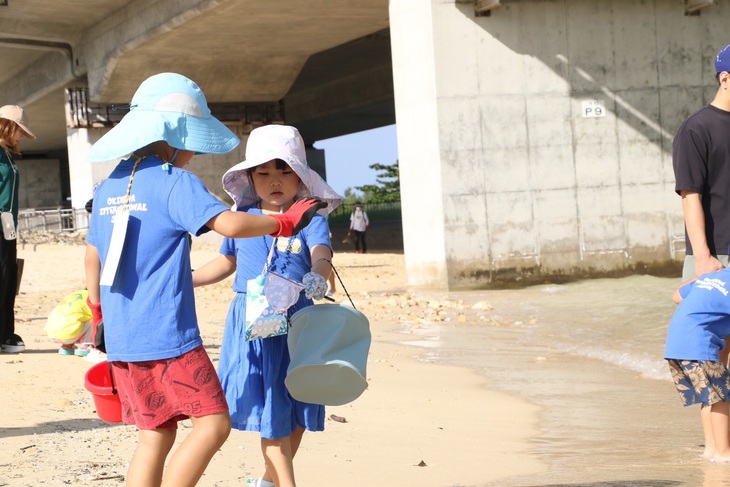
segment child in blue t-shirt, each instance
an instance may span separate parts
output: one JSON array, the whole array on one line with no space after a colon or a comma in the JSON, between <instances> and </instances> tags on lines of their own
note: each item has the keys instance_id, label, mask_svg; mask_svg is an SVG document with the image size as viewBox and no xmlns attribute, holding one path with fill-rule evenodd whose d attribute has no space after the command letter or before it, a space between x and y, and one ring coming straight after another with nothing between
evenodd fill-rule
<instances>
[{"instance_id":1,"label":"child in blue t-shirt","mask_svg":"<svg viewBox=\"0 0 730 487\"><path fill-rule=\"evenodd\" d=\"M730 412L730 374L726 365L719 356L725 345L725 337L730 334L730 267L719 271L703 275L699 279L685 283L674 293L674 301L679 304L669 325L664 356L668 361L674 382L685 406L699 403L701 407L701 417L705 442L703 457L715 462L730 462L730 441L728 416Z\"/></svg>"},{"instance_id":2,"label":"child in blue t-shirt","mask_svg":"<svg viewBox=\"0 0 730 487\"><path fill-rule=\"evenodd\" d=\"M192 486L200 479L209 461L230 434L230 415L215 369L203 347L196 315L187 234L201 235L211 229L228 237L290 236L304 226L324 203L311 198L291 207L287 213L269 216L257 216L230 211L208 191L197 177L184 169L196 153L223 154L237 147L239 139L211 114L204 95L196 83L178 74L164 73L147 78L134 94L128 115L89 149L90 162L123 159L95 191L85 256L87 286L94 327L103 319L106 350L122 406L122 422L137 424L140 436L125 479L129 485L159 485ZM190 418L193 429L165 465L175 440L178 421Z\"/></svg>"},{"instance_id":3,"label":"child in blue t-shirt","mask_svg":"<svg viewBox=\"0 0 730 487\"><path fill-rule=\"evenodd\" d=\"M220 256L194 272L195 286L215 283L236 272L233 288L236 293L228 314L221 350L218 372L230 409L233 428L259 432L265 465L263 474L253 482L258 487L290 487L295 486L293 460L305 431L323 431L325 417L324 406L299 402L290 396L284 383L290 359L286 334L247 340L246 321L246 299L248 282L260 279L265 266L270 271L305 285L305 289L294 293L293 303L284 311L285 317L313 303L312 299L322 299L327 289L326 278L330 275L332 251L327 223L324 216L316 215L306 227L292 237L226 238L222 245ZM238 212L253 215L272 215L288 209L301 196L314 196L330 203L322 213L331 212L340 202L340 197L307 165L304 144L295 127L270 125L258 128L251 132L246 149L246 160L227 171L223 178L224 187L235 201Z\"/></svg>"}]
</instances>

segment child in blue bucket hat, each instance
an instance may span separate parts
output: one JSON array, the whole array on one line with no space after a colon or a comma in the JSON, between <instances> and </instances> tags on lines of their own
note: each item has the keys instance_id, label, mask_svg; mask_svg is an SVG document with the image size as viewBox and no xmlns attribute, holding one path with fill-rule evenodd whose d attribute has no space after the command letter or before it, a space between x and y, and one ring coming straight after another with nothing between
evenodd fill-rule
<instances>
[{"instance_id":1,"label":"child in blue bucket hat","mask_svg":"<svg viewBox=\"0 0 730 487\"><path fill-rule=\"evenodd\" d=\"M261 216L231 211L210 193L195 175L184 169L195 154L224 154L237 147L240 139L210 113L204 94L196 83L177 73L160 73L145 80L134 94L128 114L90 149L89 161L98 162L122 158L114 170L99 186L94 194L85 260L89 301L95 325L103 319L107 355L122 405L122 421L139 427L139 440L125 479L129 485L195 486L212 457L229 435L231 423L227 405L219 380L202 343L196 315L187 234L201 235L211 229L227 237L289 236L298 232L324 203L312 198L302 200L282 214ZM193 429L166 463L176 437L177 422L188 418L192 421Z\"/></svg>"},{"instance_id":2,"label":"child in blue bucket hat","mask_svg":"<svg viewBox=\"0 0 730 487\"><path fill-rule=\"evenodd\" d=\"M262 269L267 273L265 295L274 315L279 315L283 324L295 311L313 305L313 299L322 299L327 291L326 278L330 275L332 251L327 221L324 216L340 204L341 198L320 176L307 165L304 142L296 128L283 125L268 125L252 130L246 145L246 160L229 169L223 177L223 187L233 199L238 212L251 215L274 215L291 207L302 197L313 196L329 203L303 229L292 237L227 238L223 243L218 257L194 272L193 280L196 286L215 283L235 273L233 288L236 294L230 307L225 328L218 371L230 408L233 427L240 430L260 432L264 471L254 482L255 487L295 486L293 460L305 431L324 431L325 406L305 403L292 398L284 383L290 360L286 334L254 338L247 323L253 305L251 284L262 278ZM271 281L276 275L275 286L277 300L273 300Z\"/></svg>"}]
</instances>

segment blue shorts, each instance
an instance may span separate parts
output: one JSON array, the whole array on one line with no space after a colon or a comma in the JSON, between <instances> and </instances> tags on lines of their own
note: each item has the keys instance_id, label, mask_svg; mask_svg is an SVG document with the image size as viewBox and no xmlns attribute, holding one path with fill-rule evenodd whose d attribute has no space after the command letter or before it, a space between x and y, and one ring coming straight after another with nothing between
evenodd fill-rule
<instances>
[{"instance_id":1,"label":"blue shorts","mask_svg":"<svg viewBox=\"0 0 730 487\"><path fill-rule=\"evenodd\" d=\"M670 359L668 361L674 382L684 405L688 406L699 403L705 406L710 406L719 402L726 402L730 400L730 373L727 368L722 362L714 361L695 361Z\"/></svg>"}]
</instances>

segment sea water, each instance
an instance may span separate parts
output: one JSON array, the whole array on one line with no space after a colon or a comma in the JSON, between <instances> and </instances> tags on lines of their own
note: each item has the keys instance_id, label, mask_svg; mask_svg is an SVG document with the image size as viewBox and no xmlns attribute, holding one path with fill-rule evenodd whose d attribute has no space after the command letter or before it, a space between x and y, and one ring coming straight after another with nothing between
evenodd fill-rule
<instances>
[{"instance_id":1,"label":"sea water","mask_svg":"<svg viewBox=\"0 0 730 487\"><path fill-rule=\"evenodd\" d=\"M485 377L486 387L501 390L542 407L537 427L540 432L531 442L530 450L550 471L538 479L521 476L519 472L490 486L642 487L713 487L730 484L730 465L713 464L701 458L703 440L698 406L683 408L663 356L667 326L676 306L670 298L681 280L639 275L624 278L587 280L567 284L534 286L519 290L477 291L446 293L432 298L459 302L458 311L451 311L444 320L423 321L407 331L420 336L409 344L424 347L422 359L475 369ZM489 404L475 405L475 414L489 414Z\"/></svg>"}]
</instances>

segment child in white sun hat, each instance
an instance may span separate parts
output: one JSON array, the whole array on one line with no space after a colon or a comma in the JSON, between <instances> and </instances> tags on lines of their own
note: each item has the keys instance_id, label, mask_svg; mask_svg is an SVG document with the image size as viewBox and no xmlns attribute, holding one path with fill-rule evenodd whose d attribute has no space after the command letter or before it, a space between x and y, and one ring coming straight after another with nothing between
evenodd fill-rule
<instances>
[{"instance_id":1,"label":"child in white sun hat","mask_svg":"<svg viewBox=\"0 0 730 487\"><path fill-rule=\"evenodd\" d=\"M231 432L228 407L213 365L203 347L196 314L187 234L201 235L211 229L227 237L290 236L306 225L324 203L313 199L303 200L283 214L260 216L231 211L212 195L194 174L184 169L196 153L223 154L235 148L240 140L210 113L205 96L197 84L180 74L162 73L144 80L132 99L129 113L91 148L88 159L93 162L123 158L111 174L99 185L94 194L85 261L89 301L95 326L103 319L106 350L122 405L122 422L137 424L140 436L125 479L129 485L159 485L192 486L198 482L210 460ZM188 418L192 421L192 431L167 461L175 440L178 421Z\"/></svg>"},{"instance_id":2,"label":"child in white sun hat","mask_svg":"<svg viewBox=\"0 0 730 487\"><path fill-rule=\"evenodd\" d=\"M253 482L257 487L295 486L293 460L305 431L322 431L324 427L324 406L303 403L292 398L283 383L290 360L285 331L288 318L296 311L313 304L313 299L322 299L326 291L326 279L331 271L332 250L325 215L332 211L342 200L317 173L307 166L304 142L296 128L282 125L268 125L253 130L247 142L246 160L229 169L223 177L223 187L233 199L238 212L253 215L277 214L293 205L298 198L312 196L329 203L300 232L289 238L226 238L221 247L221 255L193 273L195 286L215 283L235 273L233 288L236 294L230 307L225 329L218 372L230 409L233 428L259 432L265 464L263 474ZM266 319L279 319L281 324L274 336L257 335L252 332L256 316L251 319L252 309L257 303L251 295L255 292L258 296L265 294L268 304ZM293 293L273 302L268 281L274 275L281 276L281 282L291 282Z\"/></svg>"},{"instance_id":3,"label":"child in white sun hat","mask_svg":"<svg viewBox=\"0 0 730 487\"><path fill-rule=\"evenodd\" d=\"M326 215L333 211L342 201L341 197L323 180L319 174L309 167L306 160L306 151L303 139L295 127L283 125L267 125L256 129L251 132L246 147L246 160L230 168L224 175L222 179L223 188L231 197L238 208L253 205L262 199L257 194L247 173L249 169L274 159L279 159L283 161L294 171L301 181L297 199L304 197L315 197L328 203L327 207L319 211L321 215Z\"/></svg>"}]
</instances>

